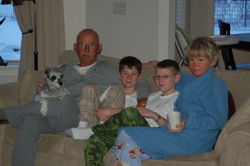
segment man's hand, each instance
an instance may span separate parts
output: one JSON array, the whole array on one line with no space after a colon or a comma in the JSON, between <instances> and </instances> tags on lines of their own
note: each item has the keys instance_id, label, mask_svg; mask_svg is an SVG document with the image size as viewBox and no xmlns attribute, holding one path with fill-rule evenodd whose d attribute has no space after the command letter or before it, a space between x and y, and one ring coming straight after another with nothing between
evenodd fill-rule
<instances>
[{"instance_id":1,"label":"man's hand","mask_svg":"<svg viewBox=\"0 0 250 166\"><path fill-rule=\"evenodd\" d=\"M177 129L172 129L170 125L167 126L168 130L172 132L176 132L174 133L179 132L180 132L185 128L187 121L188 120L181 120L181 122L180 123L176 125Z\"/></svg>"},{"instance_id":2,"label":"man's hand","mask_svg":"<svg viewBox=\"0 0 250 166\"><path fill-rule=\"evenodd\" d=\"M36 89L38 93L39 92L43 89L45 85L45 81L43 81L45 80L41 81L38 85Z\"/></svg>"}]
</instances>

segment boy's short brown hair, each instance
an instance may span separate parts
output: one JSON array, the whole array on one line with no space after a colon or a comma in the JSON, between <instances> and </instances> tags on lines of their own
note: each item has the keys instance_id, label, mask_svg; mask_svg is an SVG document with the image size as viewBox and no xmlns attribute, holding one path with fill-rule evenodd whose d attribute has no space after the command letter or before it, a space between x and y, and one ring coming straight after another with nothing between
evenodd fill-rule
<instances>
[{"instance_id":1,"label":"boy's short brown hair","mask_svg":"<svg viewBox=\"0 0 250 166\"><path fill-rule=\"evenodd\" d=\"M173 60L169 59L165 59L167 60L163 60L157 63L156 68L162 68L160 69L165 68L171 70L172 73L175 74L179 74L180 72L180 68L177 62Z\"/></svg>"},{"instance_id":2,"label":"boy's short brown hair","mask_svg":"<svg viewBox=\"0 0 250 166\"><path fill-rule=\"evenodd\" d=\"M139 74L141 74L142 68L142 64L140 60L133 56L127 56L123 58L122 58L119 63L119 72L121 72L122 68L123 70L125 66L126 66L131 69L131 68L135 67L137 70Z\"/></svg>"}]
</instances>

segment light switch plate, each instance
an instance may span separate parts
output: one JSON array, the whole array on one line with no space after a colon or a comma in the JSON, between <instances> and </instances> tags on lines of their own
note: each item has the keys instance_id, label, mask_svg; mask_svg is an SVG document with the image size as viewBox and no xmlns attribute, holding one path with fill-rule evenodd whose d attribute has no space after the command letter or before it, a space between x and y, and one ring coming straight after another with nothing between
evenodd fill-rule
<instances>
[{"instance_id":1,"label":"light switch plate","mask_svg":"<svg viewBox=\"0 0 250 166\"><path fill-rule=\"evenodd\" d=\"M113 14L120 15L126 15L127 13L127 2L113 2Z\"/></svg>"}]
</instances>

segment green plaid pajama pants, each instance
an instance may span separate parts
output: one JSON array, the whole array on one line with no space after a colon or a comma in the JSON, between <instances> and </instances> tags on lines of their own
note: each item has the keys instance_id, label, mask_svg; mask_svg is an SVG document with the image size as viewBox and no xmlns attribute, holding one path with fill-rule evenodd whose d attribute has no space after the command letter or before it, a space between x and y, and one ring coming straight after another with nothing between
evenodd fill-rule
<instances>
[{"instance_id":1,"label":"green plaid pajama pants","mask_svg":"<svg viewBox=\"0 0 250 166\"><path fill-rule=\"evenodd\" d=\"M117 136L117 133L120 127L131 126L148 126L148 125L147 121L143 118L135 108L131 107L130 108L126 108L117 114L114 115L108 120L102 124L99 124L93 127L92 128L92 129L94 133L87 141L86 145L85 146L85 166L103 166L103 158L104 156L114 144Z\"/></svg>"}]
</instances>

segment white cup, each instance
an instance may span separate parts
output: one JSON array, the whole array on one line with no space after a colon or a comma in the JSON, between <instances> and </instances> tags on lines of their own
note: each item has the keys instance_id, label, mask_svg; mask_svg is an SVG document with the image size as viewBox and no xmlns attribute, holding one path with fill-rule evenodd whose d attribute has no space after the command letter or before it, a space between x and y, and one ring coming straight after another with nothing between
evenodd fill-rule
<instances>
[{"instance_id":1,"label":"white cup","mask_svg":"<svg viewBox=\"0 0 250 166\"><path fill-rule=\"evenodd\" d=\"M167 118L168 116L169 123L171 128L173 129L177 129L176 125L180 123L180 112L177 112L176 111L168 113Z\"/></svg>"}]
</instances>

